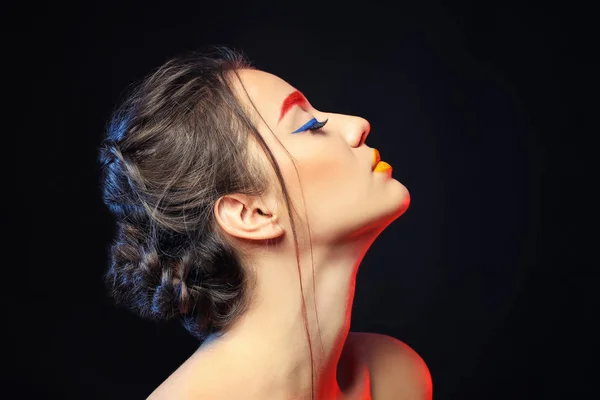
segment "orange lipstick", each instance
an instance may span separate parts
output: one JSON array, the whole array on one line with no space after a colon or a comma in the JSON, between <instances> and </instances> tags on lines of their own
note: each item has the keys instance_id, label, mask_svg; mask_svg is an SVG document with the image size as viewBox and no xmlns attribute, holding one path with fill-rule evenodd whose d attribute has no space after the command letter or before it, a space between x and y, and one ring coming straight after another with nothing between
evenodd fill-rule
<instances>
[{"instance_id":1,"label":"orange lipstick","mask_svg":"<svg viewBox=\"0 0 600 400\"><path fill-rule=\"evenodd\" d=\"M381 160L380 154L378 150L374 148L374 158L373 163L374 167L373 171L376 172L384 172L392 169L391 165Z\"/></svg>"}]
</instances>

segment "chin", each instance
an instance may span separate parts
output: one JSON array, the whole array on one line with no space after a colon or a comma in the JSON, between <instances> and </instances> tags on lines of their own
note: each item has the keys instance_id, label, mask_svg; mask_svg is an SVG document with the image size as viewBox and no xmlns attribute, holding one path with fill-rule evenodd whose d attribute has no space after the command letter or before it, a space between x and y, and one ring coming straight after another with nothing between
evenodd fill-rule
<instances>
[{"instance_id":1,"label":"chin","mask_svg":"<svg viewBox=\"0 0 600 400\"><path fill-rule=\"evenodd\" d=\"M373 226L376 226L376 230L379 234L388 227L392 223L406 212L409 207L410 203L410 195L407 189L403 186L402 192L400 196L394 198L393 202L388 203L387 210L385 213L381 214L377 222L375 222Z\"/></svg>"},{"instance_id":2,"label":"chin","mask_svg":"<svg viewBox=\"0 0 600 400\"><path fill-rule=\"evenodd\" d=\"M398 218L406 212L410 205L411 199L410 194L408 190L405 186L398 182L400 186L398 196L393 196L395 197L391 213L392 214L391 219L394 220Z\"/></svg>"},{"instance_id":3,"label":"chin","mask_svg":"<svg viewBox=\"0 0 600 400\"><path fill-rule=\"evenodd\" d=\"M403 202L401 204L398 208L398 217L405 213L408 209L410 204L410 195L407 195Z\"/></svg>"}]
</instances>

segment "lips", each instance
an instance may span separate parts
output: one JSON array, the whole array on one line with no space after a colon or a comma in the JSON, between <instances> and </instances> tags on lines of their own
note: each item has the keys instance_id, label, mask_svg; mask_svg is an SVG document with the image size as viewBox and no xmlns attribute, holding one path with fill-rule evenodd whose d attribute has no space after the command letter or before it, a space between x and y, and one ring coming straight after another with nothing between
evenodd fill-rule
<instances>
[{"instance_id":1,"label":"lips","mask_svg":"<svg viewBox=\"0 0 600 400\"><path fill-rule=\"evenodd\" d=\"M377 149L373 149L373 154L374 152L373 159L372 170L374 170L376 165L378 164L381 159L379 151Z\"/></svg>"}]
</instances>

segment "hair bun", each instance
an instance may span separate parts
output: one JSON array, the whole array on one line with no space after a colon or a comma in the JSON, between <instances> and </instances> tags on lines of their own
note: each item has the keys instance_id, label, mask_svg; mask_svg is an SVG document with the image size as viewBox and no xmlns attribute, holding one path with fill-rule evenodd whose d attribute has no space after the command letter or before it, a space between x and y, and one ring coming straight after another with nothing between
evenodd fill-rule
<instances>
[{"instance_id":1,"label":"hair bun","mask_svg":"<svg viewBox=\"0 0 600 400\"><path fill-rule=\"evenodd\" d=\"M113 114L99 152L103 201L116 217L117 234L110 252L110 264L105 277L108 290L118 304L124 305L143 317L160 320L181 317L184 325L195 337L201 338L215 331L225 331L249 305L250 289L246 284L249 279L234 249L214 228L213 204L224 194L236 192L256 192L267 183L261 168L249 169L240 167L249 165L243 132L252 126L237 98L230 80L230 72L251 67L244 57L233 51L219 51L220 55L195 54L170 61L159 68L137 85Z\"/></svg>"}]
</instances>

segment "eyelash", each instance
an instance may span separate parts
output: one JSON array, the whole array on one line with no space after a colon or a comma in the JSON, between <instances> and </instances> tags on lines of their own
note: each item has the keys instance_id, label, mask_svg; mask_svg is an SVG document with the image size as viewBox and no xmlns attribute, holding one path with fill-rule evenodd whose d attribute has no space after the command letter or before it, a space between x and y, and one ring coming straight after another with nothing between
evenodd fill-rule
<instances>
[{"instance_id":1,"label":"eyelash","mask_svg":"<svg viewBox=\"0 0 600 400\"><path fill-rule=\"evenodd\" d=\"M308 123L304 125L296 131L291 134L295 134L303 132L307 130L313 131L317 131L324 127L328 120L329 119L327 119L322 122L317 121L314 117Z\"/></svg>"}]
</instances>

